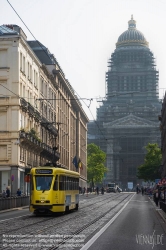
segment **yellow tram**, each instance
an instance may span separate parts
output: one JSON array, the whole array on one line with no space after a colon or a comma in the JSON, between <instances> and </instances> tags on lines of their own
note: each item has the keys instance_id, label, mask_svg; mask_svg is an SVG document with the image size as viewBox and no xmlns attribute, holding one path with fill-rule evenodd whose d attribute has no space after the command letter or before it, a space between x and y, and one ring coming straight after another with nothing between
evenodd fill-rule
<instances>
[{"instance_id":1,"label":"yellow tram","mask_svg":"<svg viewBox=\"0 0 166 250\"><path fill-rule=\"evenodd\" d=\"M58 212L66 212L72 209L78 210L79 204L79 176L80 176L78 172L70 171L69 170L57 167L44 166L42 167L36 167L31 169L30 176L31 176L30 180L30 211L35 213L35 214L39 213Z\"/></svg>"}]
</instances>

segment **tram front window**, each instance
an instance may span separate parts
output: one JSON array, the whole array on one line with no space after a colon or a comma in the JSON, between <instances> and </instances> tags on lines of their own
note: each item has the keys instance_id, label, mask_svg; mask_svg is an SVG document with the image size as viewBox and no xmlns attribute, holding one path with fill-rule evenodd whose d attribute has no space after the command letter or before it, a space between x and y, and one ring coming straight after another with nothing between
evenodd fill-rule
<instances>
[{"instance_id":1,"label":"tram front window","mask_svg":"<svg viewBox=\"0 0 166 250\"><path fill-rule=\"evenodd\" d=\"M44 190L42 191L50 190L51 185L53 177L54 176L37 176L36 174L35 178L36 182L36 190Z\"/></svg>"}]
</instances>

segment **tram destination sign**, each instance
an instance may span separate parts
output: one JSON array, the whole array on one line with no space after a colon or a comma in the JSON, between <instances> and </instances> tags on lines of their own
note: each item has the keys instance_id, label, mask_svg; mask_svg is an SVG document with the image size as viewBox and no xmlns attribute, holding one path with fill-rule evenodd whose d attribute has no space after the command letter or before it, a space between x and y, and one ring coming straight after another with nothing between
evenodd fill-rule
<instances>
[{"instance_id":1,"label":"tram destination sign","mask_svg":"<svg viewBox=\"0 0 166 250\"><path fill-rule=\"evenodd\" d=\"M52 171L54 170L50 169L36 169L36 174L52 174Z\"/></svg>"}]
</instances>

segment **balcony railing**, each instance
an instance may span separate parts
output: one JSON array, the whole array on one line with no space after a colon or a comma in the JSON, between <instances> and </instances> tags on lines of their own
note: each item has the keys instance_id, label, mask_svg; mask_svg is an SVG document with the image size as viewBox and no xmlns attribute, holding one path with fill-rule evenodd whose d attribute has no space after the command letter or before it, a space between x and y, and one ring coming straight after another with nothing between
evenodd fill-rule
<instances>
[{"instance_id":1,"label":"balcony railing","mask_svg":"<svg viewBox=\"0 0 166 250\"><path fill-rule=\"evenodd\" d=\"M34 114L34 117L35 121L39 122L41 119L40 113L36 110Z\"/></svg>"},{"instance_id":2,"label":"balcony railing","mask_svg":"<svg viewBox=\"0 0 166 250\"><path fill-rule=\"evenodd\" d=\"M28 132L20 131L20 134L21 144L32 149L37 149L39 153L50 161L52 161L54 158L56 162L57 161L58 161L60 157L60 153L56 151L54 152L53 148L48 145L45 143L40 142L40 141L32 136L30 132ZM30 159L29 158L27 164L32 165L33 163L34 162Z\"/></svg>"},{"instance_id":3,"label":"balcony railing","mask_svg":"<svg viewBox=\"0 0 166 250\"><path fill-rule=\"evenodd\" d=\"M20 101L22 109L22 110L27 111L28 109L28 102L23 98L21 98Z\"/></svg>"},{"instance_id":4,"label":"balcony railing","mask_svg":"<svg viewBox=\"0 0 166 250\"><path fill-rule=\"evenodd\" d=\"M33 117L35 114L35 109L29 102L28 105L29 116Z\"/></svg>"}]
</instances>

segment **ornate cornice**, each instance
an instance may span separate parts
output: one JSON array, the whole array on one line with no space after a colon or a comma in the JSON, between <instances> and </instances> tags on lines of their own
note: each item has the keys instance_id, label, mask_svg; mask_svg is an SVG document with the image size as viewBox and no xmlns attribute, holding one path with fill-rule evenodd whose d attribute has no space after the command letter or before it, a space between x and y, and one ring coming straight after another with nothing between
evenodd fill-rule
<instances>
[{"instance_id":1,"label":"ornate cornice","mask_svg":"<svg viewBox=\"0 0 166 250\"><path fill-rule=\"evenodd\" d=\"M51 74L50 73L45 65L46 64L42 64L41 70L42 69L44 73L51 82L56 89L60 88L59 87L57 84L55 79L53 75Z\"/></svg>"}]
</instances>

